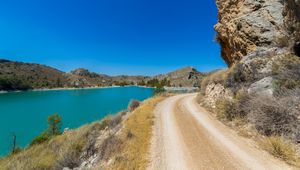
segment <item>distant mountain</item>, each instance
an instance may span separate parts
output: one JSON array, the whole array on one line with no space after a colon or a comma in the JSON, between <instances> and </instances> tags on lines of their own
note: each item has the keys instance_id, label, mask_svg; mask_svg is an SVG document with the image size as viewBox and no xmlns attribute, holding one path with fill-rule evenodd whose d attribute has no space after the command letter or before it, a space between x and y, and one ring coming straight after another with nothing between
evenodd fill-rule
<instances>
[{"instance_id":1,"label":"distant mountain","mask_svg":"<svg viewBox=\"0 0 300 170\"><path fill-rule=\"evenodd\" d=\"M154 77L156 78L161 81L161 80L166 79L169 81L170 81L170 86L175 87L198 87L200 86L200 82L205 76L206 75L196 70L195 68L191 67L184 67L186 68L179 69L164 75L159 75Z\"/></svg>"},{"instance_id":2,"label":"distant mountain","mask_svg":"<svg viewBox=\"0 0 300 170\"><path fill-rule=\"evenodd\" d=\"M118 76L110 76L108 75L95 73L83 68L80 68L67 73L45 65L36 64L19 62L12 61L0 59L0 90L8 90L6 91L15 90L40 89L41 88L62 88L73 87L77 88L84 87L97 87L117 85L123 86L126 85L139 85L157 87L158 85L165 86L173 86L177 87L181 86L194 87L199 87L199 81L205 76L192 67L188 67L181 69L175 71L164 75L160 75L152 77L146 76L128 76L124 75Z\"/></svg>"}]
</instances>

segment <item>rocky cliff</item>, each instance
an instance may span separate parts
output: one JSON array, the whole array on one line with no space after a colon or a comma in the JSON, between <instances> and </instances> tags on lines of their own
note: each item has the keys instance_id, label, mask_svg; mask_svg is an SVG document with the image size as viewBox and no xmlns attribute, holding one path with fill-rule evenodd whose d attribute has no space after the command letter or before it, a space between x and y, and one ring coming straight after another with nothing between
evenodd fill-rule
<instances>
[{"instance_id":1,"label":"rocky cliff","mask_svg":"<svg viewBox=\"0 0 300 170\"><path fill-rule=\"evenodd\" d=\"M267 136L281 136L298 144L300 140L300 113L299 109L300 87L300 0L217 0L217 5L219 12L219 20L215 27L217 34L217 38L222 48L221 54L226 63L230 66L228 70L220 70L209 75L201 82L201 89L203 96L200 95L199 102L216 113L219 118L233 123L235 119L241 119L255 128L261 134Z\"/></svg>"},{"instance_id":2,"label":"rocky cliff","mask_svg":"<svg viewBox=\"0 0 300 170\"><path fill-rule=\"evenodd\" d=\"M279 52L289 52L294 53L299 56L300 52L300 0L216 0L219 14L218 15L218 23L214 26L217 33L217 39L222 47L222 56L228 65L231 65L245 56L258 52L266 51Z\"/></svg>"}]
</instances>

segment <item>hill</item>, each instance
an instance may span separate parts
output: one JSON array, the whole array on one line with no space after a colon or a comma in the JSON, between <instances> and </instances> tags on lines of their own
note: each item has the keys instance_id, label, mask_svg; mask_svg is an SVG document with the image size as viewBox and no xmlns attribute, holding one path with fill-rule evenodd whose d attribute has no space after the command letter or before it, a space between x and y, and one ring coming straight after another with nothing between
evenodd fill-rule
<instances>
[{"instance_id":1,"label":"hill","mask_svg":"<svg viewBox=\"0 0 300 170\"><path fill-rule=\"evenodd\" d=\"M169 81L170 81L170 86L175 87L199 87L200 85L201 80L205 77L205 74L201 73L194 68L192 67L184 67L186 68L179 69L172 72L168 73L164 75L159 75L154 77L156 78L161 81L161 80L166 79Z\"/></svg>"},{"instance_id":2,"label":"hill","mask_svg":"<svg viewBox=\"0 0 300 170\"><path fill-rule=\"evenodd\" d=\"M67 78L65 73L61 71L44 65L19 62L15 62L7 60L0 60L0 90L23 90L36 88L40 88L49 87L47 88L63 87L66 83Z\"/></svg>"},{"instance_id":3,"label":"hill","mask_svg":"<svg viewBox=\"0 0 300 170\"><path fill-rule=\"evenodd\" d=\"M200 82L205 75L205 74L199 72L192 67L187 67L165 74L152 77L146 76L126 76L128 75L112 76L95 73L83 68L79 68L67 73L45 65L12 61L2 59L0 62L0 90L10 91L17 90L42 89L45 88L72 88L95 87L111 86L115 85L119 86L132 85L138 85L156 87L161 86L184 87L199 87Z\"/></svg>"}]
</instances>

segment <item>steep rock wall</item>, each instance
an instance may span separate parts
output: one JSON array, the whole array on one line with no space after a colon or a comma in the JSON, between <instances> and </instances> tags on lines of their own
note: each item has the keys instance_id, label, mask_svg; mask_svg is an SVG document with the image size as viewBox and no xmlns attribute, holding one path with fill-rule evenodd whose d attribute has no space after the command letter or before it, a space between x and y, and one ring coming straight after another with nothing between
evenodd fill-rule
<instances>
[{"instance_id":1,"label":"steep rock wall","mask_svg":"<svg viewBox=\"0 0 300 170\"><path fill-rule=\"evenodd\" d=\"M217 39L222 47L222 56L228 65L231 65L245 56L246 56L255 52L259 52L266 51L272 48L276 51L283 51L295 53L300 49L300 0L218 0L216 1L219 13L218 16L219 22L214 26L217 33Z\"/></svg>"}]
</instances>

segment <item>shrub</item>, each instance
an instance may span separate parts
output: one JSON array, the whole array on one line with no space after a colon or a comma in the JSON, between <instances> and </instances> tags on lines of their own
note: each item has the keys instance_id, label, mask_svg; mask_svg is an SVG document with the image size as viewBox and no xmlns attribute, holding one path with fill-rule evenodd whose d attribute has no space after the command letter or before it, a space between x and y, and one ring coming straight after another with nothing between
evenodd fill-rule
<instances>
[{"instance_id":1,"label":"shrub","mask_svg":"<svg viewBox=\"0 0 300 170\"><path fill-rule=\"evenodd\" d=\"M228 99L224 98L216 102L216 111L218 118L225 119L231 121L234 119L239 118L243 119L247 114L248 113L244 111L242 106L248 101L249 97L247 93L243 90L240 90L233 99Z\"/></svg>"},{"instance_id":2,"label":"shrub","mask_svg":"<svg viewBox=\"0 0 300 170\"><path fill-rule=\"evenodd\" d=\"M297 117L300 113L299 108L298 110L300 96L295 92L289 92L285 91L287 92L282 92L280 96L271 97L262 95L258 95L252 96L250 100L243 106L243 110L248 113L248 120L253 123L258 131L264 135L270 136L273 135L284 136L297 141L300 139L300 123Z\"/></svg>"},{"instance_id":3,"label":"shrub","mask_svg":"<svg viewBox=\"0 0 300 170\"><path fill-rule=\"evenodd\" d=\"M34 139L32 141L30 144L30 146L33 146L34 145L43 143L49 140L50 138L50 137L49 133L45 132L42 132L41 134Z\"/></svg>"},{"instance_id":4,"label":"shrub","mask_svg":"<svg viewBox=\"0 0 300 170\"><path fill-rule=\"evenodd\" d=\"M133 111L140 106L140 102L136 100L131 100L128 107L128 109L131 113Z\"/></svg>"},{"instance_id":5,"label":"shrub","mask_svg":"<svg viewBox=\"0 0 300 170\"><path fill-rule=\"evenodd\" d=\"M122 120L122 117L127 113L124 111L119 112L117 115L111 117L108 122L108 127L113 128L120 124Z\"/></svg>"},{"instance_id":6,"label":"shrub","mask_svg":"<svg viewBox=\"0 0 300 170\"><path fill-rule=\"evenodd\" d=\"M104 160L108 160L111 156L112 155L118 151L120 150L122 142L121 141L121 140L114 135L110 134L110 136L105 139L101 145L99 149L99 155L100 159Z\"/></svg>"},{"instance_id":7,"label":"shrub","mask_svg":"<svg viewBox=\"0 0 300 170\"><path fill-rule=\"evenodd\" d=\"M235 105L234 101L226 99L221 99L216 102L216 109L217 117L221 119L225 119L231 121L233 120L236 113L237 113L236 104Z\"/></svg>"},{"instance_id":8,"label":"shrub","mask_svg":"<svg viewBox=\"0 0 300 170\"><path fill-rule=\"evenodd\" d=\"M139 84L137 85L141 86L145 86L146 84L144 80L141 81L137 83Z\"/></svg>"},{"instance_id":9,"label":"shrub","mask_svg":"<svg viewBox=\"0 0 300 170\"><path fill-rule=\"evenodd\" d=\"M154 91L154 95L159 95L167 91L163 88L156 88Z\"/></svg>"},{"instance_id":10,"label":"shrub","mask_svg":"<svg viewBox=\"0 0 300 170\"><path fill-rule=\"evenodd\" d=\"M285 55L280 58L279 60L275 61L272 67L272 72L273 76L275 79L275 84L277 88L277 90L286 89L293 89L300 88L300 58L294 55L288 54L290 55Z\"/></svg>"},{"instance_id":11,"label":"shrub","mask_svg":"<svg viewBox=\"0 0 300 170\"><path fill-rule=\"evenodd\" d=\"M161 80L161 81L156 78L154 78L152 79L147 82L147 86L151 87L162 88L165 86L170 86L171 84L170 80L169 80L165 78Z\"/></svg>"},{"instance_id":12,"label":"shrub","mask_svg":"<svg viewBox=\"0 0 300 170\"><path fill-rule=\"evenodd\" d=\"M290 163L296 163L299 158L296 148L296 147L292 142L288 141L281 137L277 136L270 136L260 141L260 145L269 152L275 156L289 162Z\"/></svg>"},{"instance_id":13,"label":"shrub","mask_svg":"<svg viewBox=\"0 0 300 170\"><path fill-rule=\"evenodd\" d=\"M289 41L290 41L288 37L286 36L279 36L281 37L277 37L275 40L275 43L278 47L283 48L284 47L288 47L289 45Z\"/></svg>"},{"instance_id":14,"label":"shrub","mask_svg":"<svg viewBox=\"0 0 300 170\"><path fill-rule=\"evenodd\" d=\"M154 78L155 79L152 79L147 82L147 86L154 87L160 87L160 83L158 79Z\"/></svg>"},{"instance_id":15,"label":"shrub","mask_svg":"<svg viewBox=\"0 0 300 170\"><path fill-rule=\"evenodd\" d=\"M97 122L99 129L99 130L103 130L107 127L108 127L109 122L111 118L112 117L107 117L105 118L101 121L98 123Z\"/></svg>"},{"instance_id":16,"label":"shrub","mask_svg":"<svg viewBox=\"0 0 300 170\"><path fill-rule=\"evenodd\" d=\"M57 114L53 114L48 117L48 128L38 136L34 139L31 142L29 146L33 146L34 145L43 143L47 141L53 137L53 136L60 135L61 133L61 120L62 120L61 116Z\"/></svg>"},{"instance_id":17,"label":"shrub","mask_svg":"<svg viewBox=\"0 0 300 170\"><path fill-rule=\"evenodd\" d=\"M11 153L12 154L17 154L21 152L22 151L24 150L22 148L17 146Z\"/></svg>"}]
</instances>

